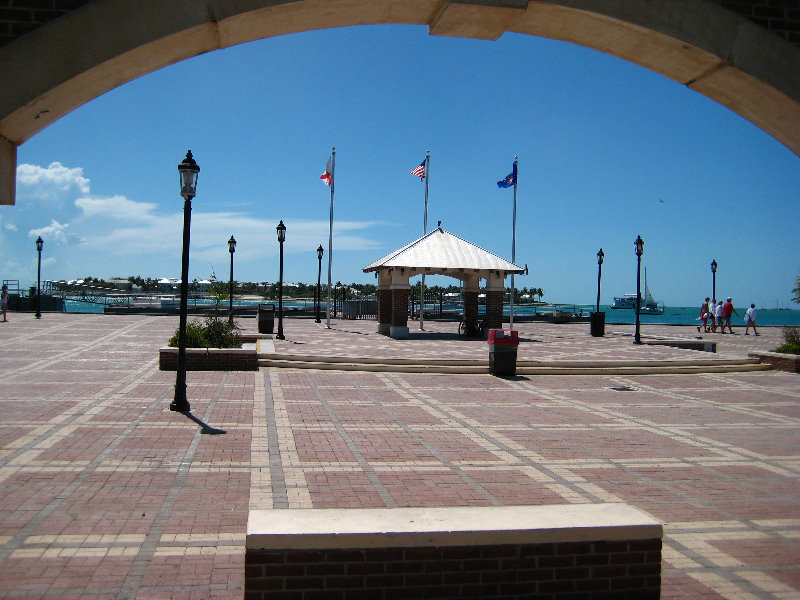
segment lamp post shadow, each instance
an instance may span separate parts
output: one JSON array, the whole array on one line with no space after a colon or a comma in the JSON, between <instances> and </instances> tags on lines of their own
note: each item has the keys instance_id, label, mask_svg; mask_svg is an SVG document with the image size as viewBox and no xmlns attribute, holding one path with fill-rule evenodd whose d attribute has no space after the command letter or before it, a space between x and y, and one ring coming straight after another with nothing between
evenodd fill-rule
<instances>
[{"instance_id":1,"label":"lamp post shadow","mask_svg":"<svg viewBox=\"0 0 800 600\"><path fill-rule=\"evenodd\" d=\"M200 425L201 429L201 434L216 435L226 434L228 432L225 430L219 429L212 427L197 417L187 410L188 411L179 411L189 419Z\"/></svg>"}]
</instances>

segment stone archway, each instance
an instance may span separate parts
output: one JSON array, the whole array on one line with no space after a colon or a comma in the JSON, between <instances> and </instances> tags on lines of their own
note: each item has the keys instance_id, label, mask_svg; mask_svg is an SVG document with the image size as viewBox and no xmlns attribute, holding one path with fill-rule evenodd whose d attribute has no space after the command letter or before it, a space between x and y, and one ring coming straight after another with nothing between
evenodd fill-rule
<instances>
[{"instance_id":1,"label":"stone archway","mask_svg":"<svg viewBox=\"0 0 800 600\"><path fill-rule=\"evenodd\" d=\"M367 24L426 24L431 35L497 40L506 31L568 41L628 60L668 77L719 102L754 123L800 156L800 50L788 41L708 0L650 0L639 2L615 0L599 3L593 0L237 0L210 0L203 2L95 0L24 35L0 48L0 85L4 91L0 101L0 204L15 203L16 148L49 124L100 95L138 77L196 55L253 40L316 29Z\"/></svg>"}]
</instances>

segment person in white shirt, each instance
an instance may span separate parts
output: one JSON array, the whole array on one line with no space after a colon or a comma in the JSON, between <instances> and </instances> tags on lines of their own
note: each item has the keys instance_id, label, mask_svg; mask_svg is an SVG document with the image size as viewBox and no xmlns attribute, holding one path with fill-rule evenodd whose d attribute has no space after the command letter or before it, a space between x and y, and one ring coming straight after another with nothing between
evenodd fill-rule
<instances>
[{"instance_id":1,"label":"person in white shirt","mask_svg":"<svg viewBox=\"0 0 800 600\"><path fill-rule=\"evenodd\" d=\"M759 334L756 328L756 315L755 304L751 304L747 310L745 316L746 330L745 335L749 335L749 329L752 325L755 335L758 336Z\"/></svg>"},{"instance_id":2,"label":"person in white shirt","mask_svg":"<svg viewBox=\"0 0 800 600\"><path fill-rule=\"evenodd\" d=\"M716 332L716 312L717 302L714 298L709 305L709 311L708 311L710 323L710 328L712 332Z\"/></svg>"},{"instance_id":3,"label":"person in white shirt","mask_svg":"<svg viewBox=\"0 0 800 600\"><path fill-rule=\"evenodd\" d=\"M721 333L725 333L724 329L723 308L724 304L721 300L715 307L716 322L721 328ZM716 329L713 330L716 331Z\"/></svg>"}]
</instances>

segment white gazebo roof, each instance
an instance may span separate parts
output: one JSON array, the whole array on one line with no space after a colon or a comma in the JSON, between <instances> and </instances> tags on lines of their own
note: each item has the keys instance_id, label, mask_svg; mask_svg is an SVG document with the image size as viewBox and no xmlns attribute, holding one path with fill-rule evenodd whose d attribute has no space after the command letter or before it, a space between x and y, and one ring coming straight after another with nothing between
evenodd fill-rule
<instances>
[{"instance_id":1,"label":"white gazebo roof","mask_svg":"<svg viewBox=\"0 0 800 600\"><path fill-rule=\"evenodd\" d=\"M478 273L481 278L490 272L502 272L502 275L524 273L525 269L456 236L438 227L420 238L374 262L362 270L366 272L379 271L386 269L406 268L432 274L443 274L459 278L459 273Z\"/></svg>"}]
</instances>

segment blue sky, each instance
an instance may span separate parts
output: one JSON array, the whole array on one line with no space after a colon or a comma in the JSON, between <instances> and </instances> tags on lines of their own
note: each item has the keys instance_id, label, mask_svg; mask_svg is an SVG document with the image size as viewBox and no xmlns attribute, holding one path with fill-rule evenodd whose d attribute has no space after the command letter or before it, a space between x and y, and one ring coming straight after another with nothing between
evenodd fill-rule
<instances>
[{"instance_id":1,"label":"blue sky","mask_svg":"<svg viewBox=\"0 0 800 600\"><path fill-rule=\"evenodd\" d=\"M44 238L43 279L124 276L179 277L183 201L179 195L177 166L190 148L201 169L192 216L190 278L229 277L228 237L236 236L235 279L276 281L278 273L276 226L281 218L287 226L284 280L316 282L318 244L327 249L330 193L319 179L332 146L336 146L333 281L375 282L361 268L422 234L424 185L410 173L431 149L429 226L441 219L446 230L510 259L513 191L496 188L519 155L517 263L529 265L529 276L516 278L517 287L542 287L551 302L595 302L598 248L605 250L602 302L635 290L636 262L632 244L638 234L645 240L644 262L653 296L671 306L694 305L711 290L710 260L718 260L717 295L733 296L737 305L786 306L800 268L800 159L774 139L726 108L661 76L621 60L566 43L507 33L496 42L433 37L418 26L375 26L318 31L263 40L196 57L128 83L66 116L19 147L17 205L0 208L0 243L3 250L2 278L31 282L36 277L35 237ZM427 283L448 284L456 280L435 278Z\"/></svg>"}]
</instances>

